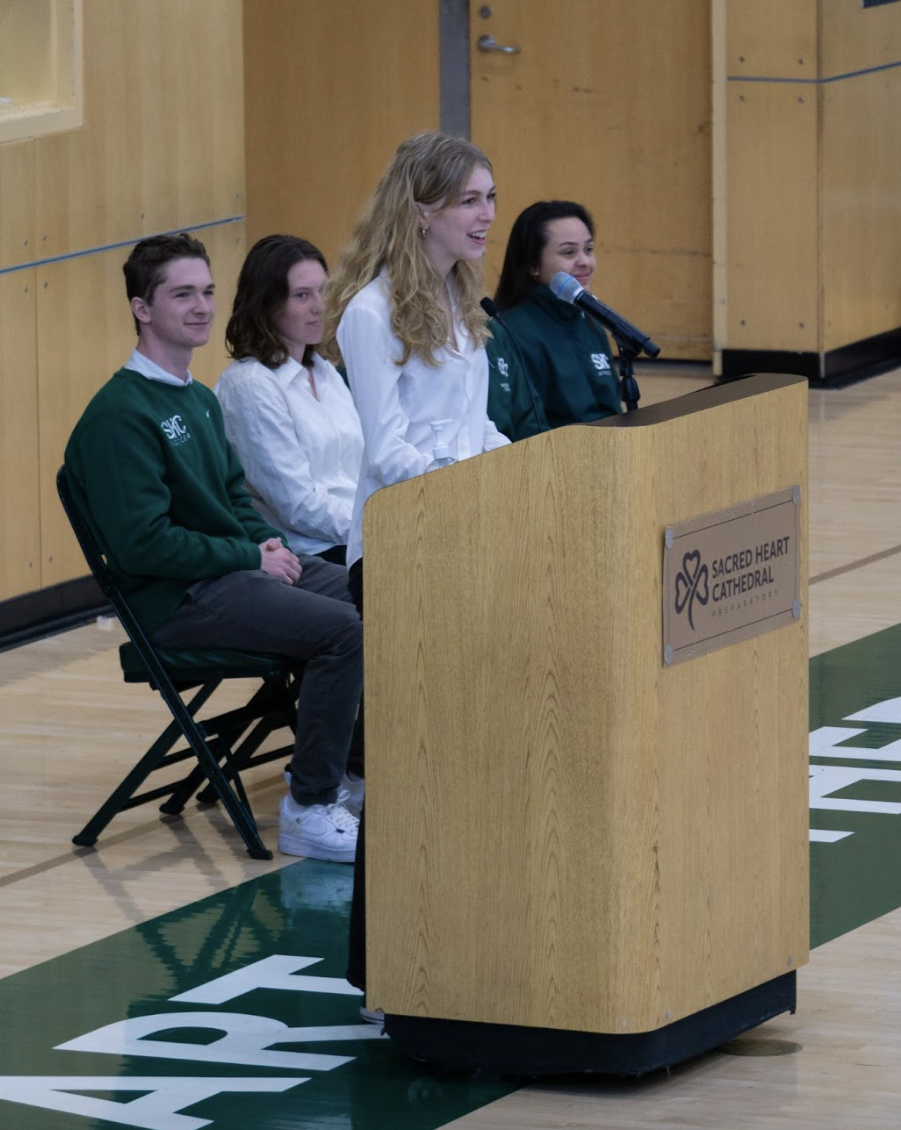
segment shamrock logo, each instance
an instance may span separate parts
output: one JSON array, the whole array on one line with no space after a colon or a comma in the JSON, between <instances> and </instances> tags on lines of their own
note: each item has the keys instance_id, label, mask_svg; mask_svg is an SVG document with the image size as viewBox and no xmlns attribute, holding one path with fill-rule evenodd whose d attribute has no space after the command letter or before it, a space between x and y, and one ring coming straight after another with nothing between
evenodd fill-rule
<instances>
[{"instance_id":1,"label":"shamrock logo","mask_svg":"<svg viewBox=\"0 0 901 1130\"><path fill-rule=\"evenodd\" d=\"M693 614L693 607L696 598L703 606L707 604L709 599L708 580L708 569L706 565L701 565L701 553L696 550L683 555L682 570L676 575L676 584L675 609L677 614L681 614L687 605L690 626L694 631Z\"/></svg>"}]
</instances>

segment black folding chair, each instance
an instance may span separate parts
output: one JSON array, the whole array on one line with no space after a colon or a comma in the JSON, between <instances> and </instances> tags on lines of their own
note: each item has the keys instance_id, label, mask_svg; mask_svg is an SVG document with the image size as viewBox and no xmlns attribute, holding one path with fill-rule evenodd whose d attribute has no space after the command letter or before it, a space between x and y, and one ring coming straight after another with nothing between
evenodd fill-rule
<instances>
[{"instance_id":1,"label":"black folding chair","mask_svg":"<svg viewBox=\"0 0 901 1130\"><path fill-rule=\"evenodd\" d=\"M301 674L300 665L286 663L284 659L224 649L209 651L156 648L140 626L109 569L89 519L85 502L62 466L57 475L58 494L93 575L121 621L130 641L120 646L120 660L126 682L146 682L162 696L174 719L72 842L89 847L118 812L165 797L161 812L179 815L195 792L199 802L221 801L244 840L251 858L272 859L272 854L261 841L240 774L246 768L290 756L294 748L293 736L297 723L296 704ZM259 677L263 683L245 706L199 722L195 716L225 679ZM151 773L191 759L193 763L187 773L176 781L138 793ZM291 744L260 753L259 748L270 734L287 725L291 732ZM182 696L193 689L194 693L188 702ZM172 748L184 738L188 746Z\"/></svg>"}]
</instances>

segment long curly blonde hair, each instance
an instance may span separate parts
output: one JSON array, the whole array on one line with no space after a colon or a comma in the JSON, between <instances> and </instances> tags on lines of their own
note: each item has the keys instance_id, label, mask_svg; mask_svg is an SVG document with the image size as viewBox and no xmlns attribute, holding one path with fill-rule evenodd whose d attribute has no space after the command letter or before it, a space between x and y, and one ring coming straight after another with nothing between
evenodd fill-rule
<instances>
[{"instance_id":1,"label":"long curly blonde hair","mask_svg":"<svg viewBox=\"0 0 901 1130\"><path fill-rule=\"evenodd\" d=\"M324 338L319 350L332 360L341 360L336 338L337 327L350 300L385 268L390 280L391 331L402 344L401 366L414 354L428 365L437 366L436 352L447 343L447 321L438 298L444 284L424 249L420 231L421 220L416 204L457 203L477 163L492 171L488 158L470 141L438 132L424 132L402 142L361 215L329 281L325 299ZM450 272L461 319L471 339L478 344L489 338L485 316L479 305L483 290L481 263L457 262Z\"/></svg>"}]
</instances>

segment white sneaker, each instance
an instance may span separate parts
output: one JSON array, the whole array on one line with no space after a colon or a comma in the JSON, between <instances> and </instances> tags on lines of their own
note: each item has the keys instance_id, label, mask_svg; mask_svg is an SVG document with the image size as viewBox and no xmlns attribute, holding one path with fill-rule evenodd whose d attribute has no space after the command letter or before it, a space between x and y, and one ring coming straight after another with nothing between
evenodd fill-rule
<instances>
[{"instance_id":1,"label":"white sneaker","mask_svg":"<svg viewBox=\"0 0 901 1130\"><path fill-rule=\"evenodd\" d=\"M337 803L341 805L355 817L359 819L362 810L365 790L365 779L349 775L345 773L340 784L337 799Z\"/></svg>"},{"instance_id":2,"label":"white sneaker","mask_svg":"<svg viewBox=\"0 0 901 1130\"><path fill-rule=\"evenodd\" d=\"M339 785L336 803L342 805L352 816L359 819L362 810L365 788L365 779L356 776L352 777L345 773ZM290 791L291 777L290 766L284 770L284 779Z\"/></svg>"},{"instance_id":3,"label":"white sneaker","mask_svg":"<svg viewBox=\"0 0 901 1130\"><path fill-rule=\"evenodd\" d=\"M340 804L299 806L287 796L282 799L280 810L278 849L284 854L329 861L354 863L359 821Z\"/></svg>"},{"instance_id":4,"label":"white sneaker","mask_svg":"<svg viewBox=\"0 0 901 1130\"><path fill-rule=\"evenodd\" d=\"M361 1006L360 1011L361 1018L365 1023L376 1024L384 1026L385 1018L385 1013L381 1010L368 1010L365 1006Z\"/></svg>"}]
</instances>

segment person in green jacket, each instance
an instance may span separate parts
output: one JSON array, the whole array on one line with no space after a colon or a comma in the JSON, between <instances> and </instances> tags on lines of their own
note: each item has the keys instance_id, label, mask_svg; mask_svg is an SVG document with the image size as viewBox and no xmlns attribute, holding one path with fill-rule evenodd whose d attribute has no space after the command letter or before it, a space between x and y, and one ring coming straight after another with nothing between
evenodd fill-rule
<instances>
[{"instance_id":1,"label":"person in green jacket","mask_svg":"<svg viewBox=\"0 0 901 1130\"><path fill-rule=\"evenodd\" d=\"M355 858L358 821L339 801L339 787L348 762L362 685L362 627L346 586L346 570L315 557L295 556L282 537L256 510L244 486L245 472L226 438L220 406L212 391L192 379L189 368L194 348L207 343L215 310L214 288L204 244L185 233L152 237L136 244L124 267L127 292L138 333L138 343L125 365L95 394L69 438L64 460L73 486L92 522L112 572L146 633L161 647L252 651L304 661L289 792L280 807L279 848L283 853L351 863Z\"/></svg>"},{"instance_id":2,"label":"person in green jacket","mask_svg":"<svg viewBox=\"0 0 901 1130\"><path fill-rule=\"evenodd\" d=\"M509 336L513 338L551 428L596 420L622 411L619 381L608 338L602 327L577 307L557 298L547 286L557 272L566 271L588 290L597 264L594 248L594 222L585 207L572 201L540 201L525 209L516 219L510 234L495 299ZM517 439L531 433L524 429L510 438Z\"/></svg>"},{"instance_id":3,"label":"person in green jacket","mask_svg":"<svg viewBox=\"0 0 901 1130\"><path fill-rule=\"evenodd\" d=\"M529 389L528 380L518 349L502 322L495 315L490 322L491 337L486 343L489 372L487 413L498 429L512 441L518 440L545 431L548 427L540 401L534 391Z\"/></svg>"}]
</instances>

